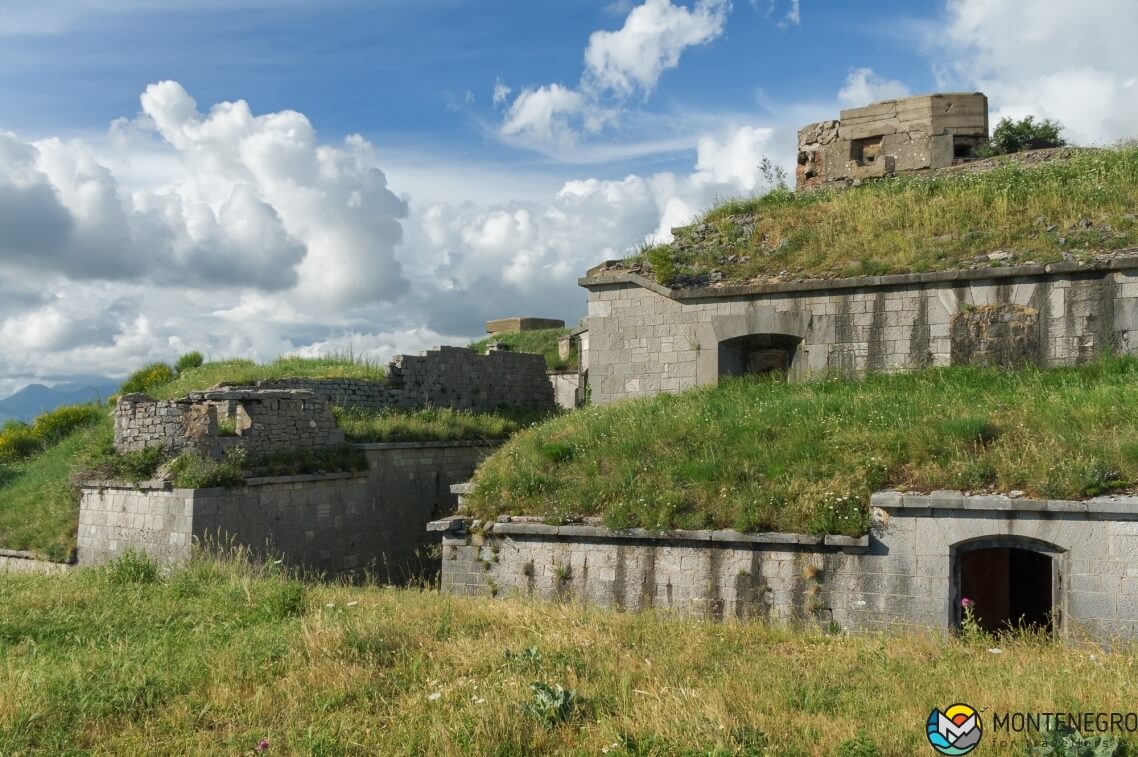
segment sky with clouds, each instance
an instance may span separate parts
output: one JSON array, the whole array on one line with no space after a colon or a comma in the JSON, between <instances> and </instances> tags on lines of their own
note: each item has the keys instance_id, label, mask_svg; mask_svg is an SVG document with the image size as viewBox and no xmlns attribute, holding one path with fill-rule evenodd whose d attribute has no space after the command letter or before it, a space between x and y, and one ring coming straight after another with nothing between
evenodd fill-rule
<instances>
[{"instance_id":1,"label":"sky with clouds","mask_svg":"<svg viewBox=\"0 0 1138 757\"><path fill-rule=\"evenodd\" d=\"M555 316L575 324L586 308L576 280L588 267L668 234L719 198L762 192L764 156L792 170L797 128L853 105L926 91L985 91L994 117L1032 115L1059 119L1077 143L1098 144L1138 134L1138 59L1131 51L1138 7L1132 0L966 0L854 3L832 0L574 0L560 3L478 0L0 0L0 347L0 398L31 382L52 383L82 374L123 375L139 365L196 349L214 358L350 352L379 360L441 344L463 344L479 334L485 319L510 315Z\"/></svg>"}]
</instances>

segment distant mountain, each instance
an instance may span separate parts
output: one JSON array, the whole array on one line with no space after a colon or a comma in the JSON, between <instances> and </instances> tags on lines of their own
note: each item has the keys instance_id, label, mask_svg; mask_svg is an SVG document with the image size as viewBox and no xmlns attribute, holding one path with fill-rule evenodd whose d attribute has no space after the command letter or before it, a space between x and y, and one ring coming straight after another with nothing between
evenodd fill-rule
<instances>
[{"instance_id":1,"label":"distant mountain","mask_svg":"<svg viewBox=\"0 0 1138 757\"><path fill-rule=\"evenodd\" d=\"M91 376L49 387L42 384L29 385L6 398L0 399L0 423L12 418L29 421L39 414L56 408L62 405L82 403L105 399L118 390L120 382L106 377L98 376Z\"/></svg>"}]
</instances>

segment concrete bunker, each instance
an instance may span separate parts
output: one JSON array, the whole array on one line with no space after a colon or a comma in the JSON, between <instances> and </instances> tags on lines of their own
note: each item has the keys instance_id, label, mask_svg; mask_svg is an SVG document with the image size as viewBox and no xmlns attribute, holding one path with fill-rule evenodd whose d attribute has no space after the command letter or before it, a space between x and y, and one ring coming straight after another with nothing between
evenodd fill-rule
<instances>
[{"instance_id":1,"label":"concrete bunker","mask_svg":"<svg viewBox=\"0 0 1138 757\"><path fill-rule=\"evenodd\" d=\"M750 334L725 340L718 344L719 376L737 376L756 375L788 379L802 338L780 334Z\"/></svg>"},{"instance_id":2,"label":"concrete bunker","mask_svg":"<svg viewBox=\"0 0 1138 757\"><path fill-rule=\"evenodd\" d=\"M983 630L990 632L1024 629L1044 631L1050 633L1059 631L1062 618L1060 613L1062 580L1061 567L1061 550L1050 544L1025 537L1003 536L973 539L954 546L951 552L954 619L953 626L960 629L965 614L963 604L967 598L972 615Z\"/></svg>"}]
</instances>

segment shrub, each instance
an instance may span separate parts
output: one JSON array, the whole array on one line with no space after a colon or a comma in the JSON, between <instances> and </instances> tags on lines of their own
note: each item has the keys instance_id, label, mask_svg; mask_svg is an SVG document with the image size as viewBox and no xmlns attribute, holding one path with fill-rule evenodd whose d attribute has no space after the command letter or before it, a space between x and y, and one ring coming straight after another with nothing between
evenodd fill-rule
<instances>
[{"instance_id":1,"label":"shrub","mask_svg":"<svg viewBox=\"0 0 1138 757\"><path fill-rule=\"evenodd\" d=\"M158 362L147 365L131 374L119 389L122 394L145 393L169 383L176 377L175 370L165 363Z\"/></svg>"},{"instance_id":2,"label":"shrub","mask_svg":"<svg viewBox=\"0 0 1138 757\"><path fill-rule=\"evenodd\" d=\"M176 363L175 369L178 374L188 370L200 367L204 364L204 359L201 353L197 351L194 351L183 354Z\"/></svg>"},{"instance_id":3,"label":"shrub","mask_svg":"<svg viewBox=\"0 0 1138 757\"><path fill-rule=\"evenodd\" d=\"M41 445L39 438L34 432L31 426L17 422L8 422L0 433L0 462L12 462L28 456L39 450Z\"/></svg>"},{"instance_id":4,"label":"shrub","mask_svg":"<svg viewBox=\"0 0 1138 757\"><path fill-rule=\"evenodd\" d=\"M1007 117L1000 120L992 134L990 141L991 154L1005 154L1035 149L1064 146L1067 142L1059 135L1063 127L1059 122L1047 119L1037 122L1030 115L1016 122Z\"/></svg>"},{"instance_id":5,"label":"shrub","mask_svg":"<svg viewBox=\"0 0 1138 757\"><path fill-rule=\"evenodd\" d=\"M32 431L39 439L41 445L48 445L56 443L76 429L88 426L98 422L104 413L100 406L92 404L62 406L36 417L32 425Z\"/></svg>"},{"instance_id":6,"label":"shrub","mask_svg":"<svg viewBox=\"0 0 1138 757\"><path fill-rule=\"evenodd\" d=\"M645 251L644 255L653 270L657 283L665 285L672 281L677 276L677 269L673 259L670 246L666 245L658 245Z\"/></svg>"}]
</instances>

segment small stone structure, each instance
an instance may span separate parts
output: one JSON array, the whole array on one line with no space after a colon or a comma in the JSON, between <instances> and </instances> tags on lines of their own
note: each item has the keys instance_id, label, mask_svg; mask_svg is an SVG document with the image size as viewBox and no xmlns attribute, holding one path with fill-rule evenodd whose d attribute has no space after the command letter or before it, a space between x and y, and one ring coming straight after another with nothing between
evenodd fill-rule
<instances>
[{"instance_id":1,"label":"small stone structure","mask_svg":"<svg viewBox=\"0 0 1138 757\"><path fill-rule=\"evenodd\" d=\"M387 379L383 383L359 379L313 379L297 378L258 381L256 386L261 389L293 389L309 391L334 405L372 411L388 409L413 409L427 406L486 411L507 407L546 410L554 408L553 390L547 377L545 361L540 355L493 349L483 356L468 348L444 346L412 356L400 354L389 364Z\"/></svg>"},{"instance_id":2,"label":"small stone structure","mask_svg":"<svg viewBox=\"0 0 1138 757\"><path fill-rule=\"evenodd\" d=\"M249 547L255 554L279 556L290 566L329 573L368 570L382 579L398 580L430 570L431 561L424 556L432 545L425 524L454 510L457 501L449 486L470 477L478 463L497 446L494 442L461 442L360 444L368 459L367 472L250 479L235 489L174 489L162 482L136 485L95 481L82 489L78 536L79 565L99 565L130 550L147 553L165 567L186 561L195 542Z\"/></svg>"},{"instance_id":3,"label":"small stone structure","mask_svg":"<svg viewBox=\"0 0 1138 757\"><path fill-rule=\"evenodd\" d=\"M486 332L490 334L507 333L535 330L562 328L566 325L563 320L537 317L509 317L487 321L485 325Z\"/></svg>"},{"instance_id":4,"label":"small stone structure","mask_svg":"<svg viewBox=\"0 0 1138 757\"><path fill-rule=\"evenodd\" d=\"M915 495L886 492L872 496L876 522L871 535L860 538L777 533L741 533L729 530L652 532L641 529L610 530L593 522L554 526L533 518L503 518L480 526L459 515L427 526L442 537L442 591L474 596L526 595L555 600L577 600L622 609L657 608L705 617L767 618L783 622L802 622L853 630L894 630L900 627L955 628L961 623L961 599L970 598L979 621L993 630L1021 618L1067 637L1138 638L1138 579L1133 568L1138 549L1138 497L1108 497L1079 502L1014 499L1004 496L964 496L960 491Z\"/></svg>"},{"instance_id":5,"label":"small stone structure","mask_svg":"<svg viewBox=\"0 0 1138 757\"><path fill-rule=\"evenodd\" d=\"M720 376L775 371L794 381L831 375L859 376L871 371L895 371L956 364L1071 366L1086 363L1105 351L1138 352L1138 250L1122 250L1091 262L1063 262L923 273L730 286L706 286L669 289L637 273L597 266L579 283L589 291L589 348L586 354L592 401L598 404L717 383Z\"/></svg>"},{"instance_id":6,"label":"small stone structure","mask_svg":"<svg viewBox=\"0 0 1138 757\"><path fill-rule=\"evenodd\" d=\"M76 566L72 563L57 562L46 560L31 552L0 549L0 576L17 573L28 574L57 575L67 572Z\"/></svg>"},{"instance_id":7,"label":"small stone structure","mask_svg":"<svg viewBox=\"0 0 1138 757\"><path fill-rule=\"evenodd\" d=\"M192 449L211 457L220 457L227 449L242 448L253 454L267 454L280 451L317 449L342 444L344 440L326 401L309 392L297 390L273 390L237 387L214 391L194 392L179 400L155 400L143 394L129 394L120 398L114 413L114 443L117 453L132 452L159 446L174 454Z\"/></svg>"},{"instance_id":8,"label":"small stone structure","mask_svg":"<svg viewBox=\"0 0 1138 757\"><path fill-rule=\"evenodd\" d=\"M983 93L943 93L884 101L861 107L841 111L839 120L829 120L808 125L799 130L796 186L800 190L846 183L900 173L947 167L971 158L974 149L988 140L988 103Z\"/></svg>"}]
</instances>

